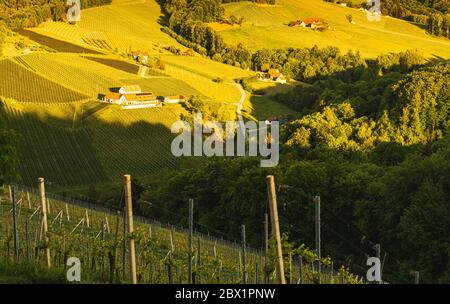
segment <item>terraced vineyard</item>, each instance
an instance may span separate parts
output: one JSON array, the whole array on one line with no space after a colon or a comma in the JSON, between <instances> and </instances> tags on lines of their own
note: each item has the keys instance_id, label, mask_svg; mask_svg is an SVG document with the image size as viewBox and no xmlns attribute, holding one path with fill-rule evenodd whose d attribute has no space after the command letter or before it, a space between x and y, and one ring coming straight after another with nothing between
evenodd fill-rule
<instances>
[{"instance_id":1,"label":"terraced vineyard","mask_svg":"<svg viewBox=\"0 0 450 304\"><path fill-rule=\"evenodd\" d=\"M216 62L197 56L175 56L165 50L165 46L173 46L184 50L176 41L161 31L158 21L161 15L160 5L152 0L136 1L114 0L113 4L84 10L82 20L75 25L58 22L46 22L37 27L22 31L30 40L48 47L48 52L42 49L6 60L0 61L0 84L0 96L7 105L2 114L9 126L23 136L18 149L21 161L20 174L25 184L30 185L37 175L45 175L54 186L69 187L83 187L93 184L108 183L127 172L138 178L161 173L184 165L169 152L173 135L169 132L172 123L188 113L180 106L172 105L158 109L123 110L119 106L99 104L99 99L108 92L124 85L140 85L143 91L149 91L160 97L171 95L199 96L215 111L231 117L241 96L233 79L252 75L252 72ZM135 50L147 51L152 59L160 58L165 66L165 71L142 67L131 60L130 53ZM110 15L121 15L120 21L107 21Z\"/></svg>"},{"instance_id":2,"label":"terraced vineyard","mask_svg":"<svg viewBox=\"0 0 450 304\"><path fill-rule=\"evenodd\" d=\"M173 156L170 150L172 140L174 136L170 131L170 126L174 121L179 119L179 112L182 110L176 107L153 108L129 110L124 110L119 107L110 107L97 116L89 118L85 123L91 127L93 143L95 147L98 156L108 176L112 178L116 178L127 172L136 176L145 176L171 169L176 169L179 165L179 159Z\"/></svg>"},{"instance_id":3,"label":"terraced vineyard","mask_svg":"<svg viewBox=\"0 0 450 304\"><path fill-rule=\"evenodd\" d=\"M6 121L8 127L13 129L21 135L19 147L20 171L24 184L31 185L37 176L46 175L49 181L56 186L64 186L87 185L105 182L116 178L125 172L141 177L179 167L179 160L172 155L170 150L171 142L174 136L170 131L170 127L173 122L179 119L179 115L182 111L181 107L176 106L154 109L123 110L118 106L107 106L92 102L77 107L60 109L53 106L45 108L29 107L25 112L11 101L4 101L5 109L0 113L0 117ZM67 123L68 116L74 120Z\"/></svg>"},{"instance_id":4,"label":"terraced vineyard","mask_svg":"<svg viewBox=\"0 0 450 304\"><path fill-rule=\"evenodd\" d=\"M158 22L162 15L160 5L155 1L141 1L115 0L111 5L83 10L83 16L76 26L61 22L47 22L32 31L42 34L51 36L60 39L65 39L80 44L85 44L87 38L89 43L94 39L103 41L101 45L96 47L100 50L106 50L106 45L111 47L112 49L124 52L130 49L144 49L151 54L160 54L163 45L172 45L185 49L181 45L160 30L160 25ZM120 16L120 18L111 18L111 16ZM94 46L93 42L85 45Z\"/></svg>"},{"instance_id":5,"label":"terraced vineyard","mask_svg":"<svg viewBox=\"0 0 450 304\"><path fill-rule=\"evenodd\" d=\"M0 77L0 96L16 99L21 102L40 103L44 104L61 103L67 103L79 101L88 98L88 96L82 94L71 90L40 76L10 60L0 60L0 73L3 77Z\"/></svg>"},{"instance_id":6,"label":"terraced vineyard","mask_svg":"<svg viewBox=\"0 0 450 304\"><path fill-rule=\"evenodd\" d=\"M139 66L135 64L133 64L120 60L111 59L98 57L91 57L85 56L84 58L103 64L122 71L133 74L137 74L139 70Z\"/></svg>"},{"instance_id":7,"label":"terraced vineyard","mask_svg":"<svg viewBox=\"0 0 450 304\"><path fill-rule=\"evenodd\" d=\"M98 160L90 139L89 133L87 129L80 129L72 130L64 128L54 127L44 123L33 114L20 111L5 103L5 108L0 113L0 117L6 122L7 126L18 132L21 136L18 147L20 162L19 168L24 184L33 184L37 176L46 175L49 181L58 185L77 185L89 183L98 183L106 180L106 176L102 168L101 164Z\"/></svg>"},{"instance_id":8,"label":"terraced vineyard","mask_svg":"<svg viewBox=\"0 0 450 304\"><path fill-rule=\"evenodd\" d=\"M94 50L82 47L78 45L57 39L44 35L38 33L30 30L21 29L19 32L22 35L27 37L40 44L50 48L56 51L62 52L75 53L98 54L102 54Z\"/></svg>"}]
</instances>

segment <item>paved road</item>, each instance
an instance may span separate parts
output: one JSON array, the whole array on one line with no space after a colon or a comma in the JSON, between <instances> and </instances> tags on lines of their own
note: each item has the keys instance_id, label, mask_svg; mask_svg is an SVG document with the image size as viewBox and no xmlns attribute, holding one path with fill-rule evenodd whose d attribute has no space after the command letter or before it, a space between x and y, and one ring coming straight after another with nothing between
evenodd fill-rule
<instances>
[{"instance_id":1,"label":"paved road","mask_svg":"<svg viewBox=\"0 0 450 304\"><path fill-rule=\"evenodd\" d=\"M240 100L237 104L237 108L236 112L238 117L239 123L241 126L241 130L245 130L245 124L243 119L242 114L243 103L245 102L246 94L245 90L244 90L240 84L236 84L237 89L238 89L241 94L241 96ZM250 133L257 132L262 129L267 129L267 126L264 126L266 127L249 130L247 131ZM257 124L259 123L257 122L256 122Z\"/></svg>"},{"instance_id":2,"label":"paved road","mask_svg":"<svg viewBox=\"0 0 450 304\"><path fill-rule=\"evenodd\" d=\"M239 123L243 123L242 112L243 104L245 101L246 97L246 93L241 84L237 83L236 86L240 93L241 93L241 97L237 105L237 109L236 111L238 118L238 120L241 122Z\"/></svg>"}]
</instances>

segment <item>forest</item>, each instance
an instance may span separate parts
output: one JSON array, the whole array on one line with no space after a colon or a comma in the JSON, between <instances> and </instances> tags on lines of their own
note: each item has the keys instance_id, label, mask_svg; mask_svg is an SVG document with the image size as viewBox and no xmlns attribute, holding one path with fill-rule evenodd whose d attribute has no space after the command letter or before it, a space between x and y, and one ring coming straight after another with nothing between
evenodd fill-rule
<instances>
[{"instance_id":1,"label":"forest","mask_svg":"<svg viewBox=\"0 0 450 304\"><path fill-rule=\"evenodd\" d=\"M195 200L199 228L206 227L212 231L217 230L231 237L239 237L239 224L248 226L249 242L256 247L262 246L263 219L266 208L265 176L270 173L275 175L278 185L282 231L287 233L291 241L298 245L314 246L314 205L311 198L320 194L323 204L324 252L346 263L357 273L375 243L381 243L386 259L384 275L387 281L394 283L408 280L410 270L420 269L423 282L447 282L450 278L450 264L448 232L450 228L450 131L450 64L445 62L432 64L405 64L406 59L410 54L385 55L393 60L389 65L386 58L379 58L379 64L365 67L360 79L343 81L340 72L314 81L311 86L297 86L294 91L277 97L300 111L300 117L284 125L281 132L281 165L272 169L259 168L258 159L214 159L199 167L170 173L160 180L145 186L146 190L140 194L141 200L152 204L141 204L141 212L147 215L184 225L188 197ZM177 210L179 217L166 210ZM404 63L396 65L397 60Z\"/></svg>"}]
</instances>

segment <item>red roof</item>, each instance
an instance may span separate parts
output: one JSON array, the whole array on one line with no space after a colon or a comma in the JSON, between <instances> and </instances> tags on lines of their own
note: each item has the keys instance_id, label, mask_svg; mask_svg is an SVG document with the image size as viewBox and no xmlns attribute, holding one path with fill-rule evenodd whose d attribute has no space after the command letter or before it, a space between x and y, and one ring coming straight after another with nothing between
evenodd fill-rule
<instances>
[{"instance_id":1,"label":"red roof","mask_svg":"<svg viewBox=\"0 0 450 304\"><path fill-rule=\"evenodd\" d=\"M308 19L304 19L303 22L308 25L318 22L323 22L323 19L319 18L306 18Z\"/></svg>"},{"instance_id":2,"label":"red roof","mask_svg":"<svg viewBox=\"0 0 450 304\"><path fill-rule=\"evenodd\" d=\"M277 70L279 69L275 69L271 68L273 69L269 69L268 74L272 77L278 77L282 74Z\"/></svg>"},{"instance_id":3,"label":"red roof","mask_svg":"<svg viewBox=\"0 0 450 304\"><path fill-rule=\"evenodd\" d=\"M108 99L117 100L120 98L120 94L118 93L112 92L110 92L106 94L104 98L104 99Z\"/></svg>"}]
</instances>

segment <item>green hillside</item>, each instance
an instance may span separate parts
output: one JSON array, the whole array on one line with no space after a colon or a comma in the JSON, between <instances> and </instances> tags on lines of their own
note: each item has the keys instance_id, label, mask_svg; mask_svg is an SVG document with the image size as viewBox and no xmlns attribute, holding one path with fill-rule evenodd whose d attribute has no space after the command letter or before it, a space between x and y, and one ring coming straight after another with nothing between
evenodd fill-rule
<instances>
[{"instance_id":1,"label":"green hillside","mask_svg":"<svg viewBox=\"0 0 450 304\"><path fill-rule=\"evenodd\" d=\"M83 10L81 21L74 25L61 22L45 22L38 27L19 31L25 38L21 41L25 46L21 55L0 60L0 100L5 106L0 115L8 127L17 131L20 136L18 151L20 162L19 172L23 183L30 185L38 176L46 176L54 187L83 186L113 181L126 171L136 177L144 177L180 167L180 161L170 153L170 144L173 136L170 132L170 125L188 112L178 105L154 109L122 110L120 106L99 104L99 98L111 90L127 84L139 84L142 90L162 97L172 95L197 96L212 106L216 112L226 111L234 112L241 95L233 79L250 76L251 72L199 57L174 55L164 48L168 46L185 49L169 36L161 32L158 20L161 16L160 6L154 1L135 1L117 0L111 5ZM159 58L165 67L163 71L151 67L145 68L130 59L132 50L146 51L151 58Z\"/></svg>"},{"instance_id":2,"label":"green hillside","mask_svg":"<svg viewBox=\"0 0 450 304\"><path fill-rule=\"evenodd\" d=\"M116 0L110 5L83 10L81 21L74 25L61 22L44 22L40 26L19 32L28 37L23 43L29 48L23 50L22 55L0 61L0 72L7 77L0 77L0 95L7 106L2 113L9 126L22 135L19 151L21 161L20 172L23 182L28 184L39 175L45 175L58 186L84 186L112 181L126 171L137 177L146 177L183 166L170 152L170 125L182 115L188 114L183 107L173 106L156 109L124 110L117 106L104 106L98 102L102 95L125 84L139 84L144 91L150 91L159 96L176 95L199 96L217 113L233 113L242 93L235 86L234 79L252 76L253 72L217 62L195 54L191 56L172 54L168 47L177 48L183 52L187 49L160 30L161 6L153 0L139 1ZM365 56L373 56L383 52L394 52L415 46L429 55L448 57L448 41L429 37L419 28L404 21L383 17L382 22L368 22L364 13L321 1L300 1L281 0L273 6L245 2L225 4L226 13L246 19L242 27L222 28L221 35L230 43L242 42L252 49L264 47L270 48L335 45L345 49L359 49ZM252 84L256 95L246 94L242 115L247 119L263 119L275 115L295 115L296 111L271 99L274 93L284 92L297 85L275 85L257 82ZM306 17L321 17L328 21L333 29L322 33L303 28L289 28L284 23ZM133 50L147 51L151 58L159 58L165 69L144 68L130 59ZM344 16L351 12L356 24L350 24ZM84 174L78 168L88 168ZM260 92L268 94L259 97ZM53 159L59 160L55 165Z\"/></svg>"},{"instance_id":3,"label":"green hillside","mask_svg":"<svg viewBox=\"0 0 450 304\"><path fill-rule=\"evenodd\" d=\"M375 57L381 53L398 52L413 48L421 50L428 56L440 56L446 58L450 57L450 40L442 38L434 38L426 34L425 30L409 22L382 15L381 21L377 22L368 20L365 11L345 7L320 0L278 0L276 5L263 5L250 2L240 2L225 4L226 14L244 18L243 26L225 27L220 28L220 33L226 42L233 44L242 43L249 48L254 50L262 48L309 47L316 45L322 47L331 45L336 46L345 51L351 49L360 51L365 57ZM330 30L324 32L314 31L308 28L286 26L290 21L301 20L306 18L322 18L331 26ZM355 24L351 24L345 17L351 13Z\"/></svg>"}]
</instances>

